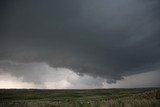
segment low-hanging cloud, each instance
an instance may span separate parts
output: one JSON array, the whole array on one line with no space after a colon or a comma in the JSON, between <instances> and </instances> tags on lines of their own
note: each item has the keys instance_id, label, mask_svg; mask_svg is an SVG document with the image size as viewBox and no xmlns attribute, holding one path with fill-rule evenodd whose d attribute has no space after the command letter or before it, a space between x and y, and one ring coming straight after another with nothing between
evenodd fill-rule
<instances>
[{"instance_id":1,"label":"low-hanging cloud","mask_svg":"<svg viewBox=\"0 0 160 107\"><path fill-rule=\"evenodd\" d=\"M99 77L94 78L94 77L87 75L84 74L83 76L77 74L71 70L66 68L54 68L50 66L46 63L42 62L22 63L19 63L8 61L0 61L1 68L0 71L0 88L30 88L49 89L80 89L109 88L129 88L148 87L156 87L160 85L159 82L159 76L160 72L159 71L155 71L144 73L137 74L129 76L124 76L124 79L122 80L117 81L117 83L113 84L106 83L107 79L106 79ZM6 68L7 65L7 70Z\"/></svg>"},{"instance_id":2,"label":"low-hanging cloud","mask_svg":"<svg viewBox=\"0 0 160 107\"><path fill-rule=\"evenodd\" d=\"M13 82L12 84L13 84L11 88L18 88L13 85L16 84L21 84L16 86L27 88L52 88L57 89L70 88L74 89L87 88L98 88L103 87L103 82L107 81L106 80L100 77L94 78L92 76L86 75L81 76L77 74L71 70L66 68L54 68L50 66L46 63L42 62L22 63L18 63L10 61L0 61L0 74L1 78L0 81L0 85L2 85L0 88L5 88L3 87L2 87L4 83L8 83Z\"/></svg>"},{"instance_id":3,"label":"low-hanging cloud","mask_svg":"<svg viewBox=\"0 0 160 107\"><path fill-rule=\"evenodd\" d=\"M25 1L7 1L0 1L3 5L1 11L2 15L0 16L1 20L0 31L0 60L7 60L19 63L29 63L36 62L44 62L48 64L52 67L68 68L81 75L86 74L95 77L101 77L107 79L108 84L123 79L124 76L146 72L154 70L159 70L160 62L160 21L159 0L153 0L155 1L147 0L99 0L101 1L93 0L89 0L87 1L83 0L76 2L75 0L63 1L55 1L45 0L33 1L29 0ZM25 71L25 75L32 75L32 72L29 71L27 66L27 71ZM15 72L13 74L18 76L22 72ZM38 80L39 75L43 75L43 72L36 75ZM0 67L7 67L7 66L0 65ZM36 80L29 79L32 81L36 82Z\"/></svg>"}]
</instances>

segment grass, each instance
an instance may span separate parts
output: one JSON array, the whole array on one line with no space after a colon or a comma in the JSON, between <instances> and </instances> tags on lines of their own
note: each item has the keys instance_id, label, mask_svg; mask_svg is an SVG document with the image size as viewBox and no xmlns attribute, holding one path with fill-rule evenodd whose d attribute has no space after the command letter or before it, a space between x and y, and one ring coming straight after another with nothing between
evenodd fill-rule
<instances>
[{"instance_id":1,"label":"grass","mask_svg":"<svg viewBox=\"0 0 160 107\"><path fill-rule=\"evenodd\" d=\"M104 89L84 90L44 90L28 89L30 90L24 89L19 90L13 89L1 89L0 92L0 107L160 107L160 89L158 88L144 88L142 89Z\"/></svg>"}]
</instances>

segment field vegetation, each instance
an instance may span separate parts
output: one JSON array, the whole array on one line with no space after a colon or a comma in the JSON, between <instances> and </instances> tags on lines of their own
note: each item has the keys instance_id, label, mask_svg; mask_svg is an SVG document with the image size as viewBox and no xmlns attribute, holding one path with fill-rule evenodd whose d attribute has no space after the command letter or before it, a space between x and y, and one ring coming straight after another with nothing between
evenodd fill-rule
<instances>
[{"instance_id":1,"label":"field vegetation","mask_svg":"<svg viewBox=\"0 0 160 107\"><path fill-rule=\"evenodd\" d=\"M46 90L26 89L1 89L0 92L0 107L160 107L160 89L158 88L144 88L142 89L104 89L84 90Z\"/></svg>"}]
</instances>

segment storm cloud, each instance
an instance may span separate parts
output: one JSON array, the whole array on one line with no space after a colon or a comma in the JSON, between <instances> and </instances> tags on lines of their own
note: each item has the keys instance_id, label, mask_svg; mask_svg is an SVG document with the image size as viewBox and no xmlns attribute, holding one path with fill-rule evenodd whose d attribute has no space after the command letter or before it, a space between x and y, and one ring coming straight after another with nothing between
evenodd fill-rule
<instances>
[{"instance_id":1,"label":"storm cloud","mask_svg":"<svg viewBox=\"0 0 160 107\"><path fill-rule=\"evenodd\" d=\"M82 0L78 1L72 0L26 0L1 0L0 33L0 69L7 69L11 66L4 61L10 61L16 63L32 64L45 62L54 68L66 68L71 70L80 76L87 75L106 79L108 83L113 83L124 78L124 77L156 70L156 71L160 71L160 4L159 0ZM3 70L17 76L23 76L25 81L40 82L39 75L44 75L41 72L37 72L32 79L27 79L29 75L33 75L28 69L23 72L17 71L15 69L14 63L14 70Z\"/></svg>"}]
</instances>

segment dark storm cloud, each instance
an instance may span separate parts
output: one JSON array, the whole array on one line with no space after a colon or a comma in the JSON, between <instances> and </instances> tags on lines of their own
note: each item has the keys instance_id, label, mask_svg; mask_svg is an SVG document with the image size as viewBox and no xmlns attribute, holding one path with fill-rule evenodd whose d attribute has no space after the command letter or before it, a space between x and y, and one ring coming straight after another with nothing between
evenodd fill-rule
<instances>
[{"instance_id":1,"label":"dark storm cloud","mask_svg":"<svg viewBox=\"0 0 160 107\"><path fill-rule=\"evenodd\" d=\"M79 1L71 0L38 0L30 1L18 0L8 1L1 2L1 11L3 14L1 15L0 36L1 34L0 42L0 60L10 60L20 62L47 62L50 66L59 67L66 67L80 74L88 74L94 76L99 76L108 79L108 82L114 82L123 78L123 76L146 72L159 69L160 63L160 14L159 0L109 0L83 0Z\"/></svg>"}]
</instances>

